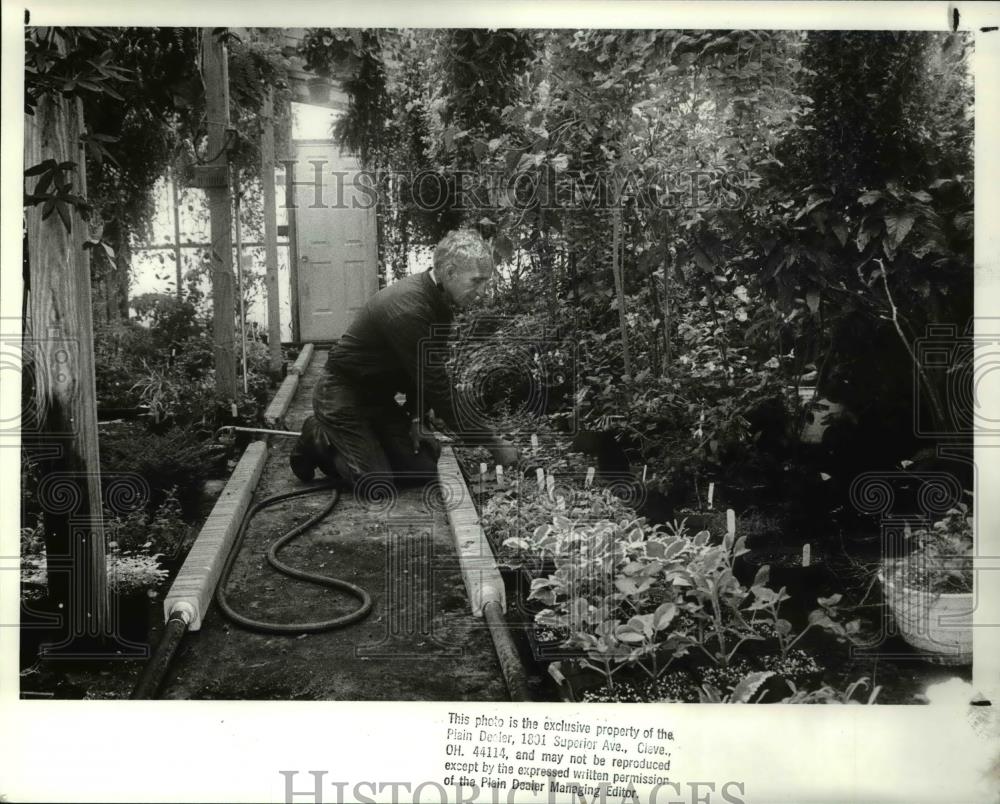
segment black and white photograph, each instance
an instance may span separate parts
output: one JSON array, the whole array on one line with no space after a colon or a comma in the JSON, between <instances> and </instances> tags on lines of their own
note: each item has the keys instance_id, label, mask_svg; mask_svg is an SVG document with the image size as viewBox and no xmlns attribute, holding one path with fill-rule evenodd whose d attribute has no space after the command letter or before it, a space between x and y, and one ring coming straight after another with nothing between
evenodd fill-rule
<instances>
[{"instance_id":1,"label":"black and white photograph","mask_svg":"<svg viewBox=\"0 0 1000 804\"><path fill-rule=\"evenodd\" d=\"M1000 681L995 497L1000 326L995 311L998 243L984 209L995 214L996 170L997 4L786 3L790 16L762 17L777 4L620 4L537 4L537 15L447 5L455 14L311 3L287 17L224 5L187 13L5 5L2 356L3 559L2 704L19 724L54 714L75 724L47 748L84 762L88 712L95 739L145 759L148 775L166 771L203 715L231 735L207 786L156 790L92 775L83 793L21 773L0 800L145 800L646 802L871 801L993 801L1000 792ZM341 758L269 761L241 740L307 742L334 728ZM16 752L44 763L44 731L37 721ZM886 12L882 26L851 19L853 9Z\"/></svg>"}]
</instances>

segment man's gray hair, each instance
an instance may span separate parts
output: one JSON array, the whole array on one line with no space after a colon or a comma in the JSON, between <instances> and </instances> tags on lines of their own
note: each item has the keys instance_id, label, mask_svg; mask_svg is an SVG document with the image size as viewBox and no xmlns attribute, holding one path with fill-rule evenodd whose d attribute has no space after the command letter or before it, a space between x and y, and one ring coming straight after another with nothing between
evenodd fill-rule
<instances>
[{"instance_id":1,"label":"man's gray hair","mask_svg":"<svg viewBox=\"0 0 1000 804\"><path fill-rule=\"evenodd\" d=\"M478 232L472 229L457 229L446 234L436 246L433 257L434 269L440 273L451 275L455 268L462 268L472 263L488 262L491 270L493 266L493 257L491 247Z\"/></svg>"}]
</instances>

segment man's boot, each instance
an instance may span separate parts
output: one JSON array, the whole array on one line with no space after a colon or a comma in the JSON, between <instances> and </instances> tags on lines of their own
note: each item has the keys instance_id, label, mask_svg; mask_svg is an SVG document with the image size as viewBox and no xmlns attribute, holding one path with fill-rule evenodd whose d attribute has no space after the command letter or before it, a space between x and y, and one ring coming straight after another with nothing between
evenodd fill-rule
<instances>
[{"instance_id":1,"label":"man's boot","mask_svg":"<svg viewBox=\"0 0 1000 804\"><path fill-rule=\"evenodd\" d=\"M301 482L308 482L313 479L315 470L319 464L317 435L318 431L314 416L309 416L303 424L301 432L290 454L289 461L292 472Z\"/></svg>"}]
</instances>

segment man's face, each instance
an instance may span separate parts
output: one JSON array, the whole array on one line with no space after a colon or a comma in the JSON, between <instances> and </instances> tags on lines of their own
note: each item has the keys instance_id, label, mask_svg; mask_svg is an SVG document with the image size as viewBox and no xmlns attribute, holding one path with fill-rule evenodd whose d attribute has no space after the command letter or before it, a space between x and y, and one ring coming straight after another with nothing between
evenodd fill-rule
<instances>
[{"instance_id":1,"label":"man's face","mask_svg":"<svg viewBox=\"0 0 1000 804\"><path fill-rule=\"evenodd\" d=\"M446 292L454 304L461 309L465 309L484 293L488 290L492 283L494 272L492 261L484 259L463 261L454 266L448 274L440 278Z\"/></svg>"}]
</instances>

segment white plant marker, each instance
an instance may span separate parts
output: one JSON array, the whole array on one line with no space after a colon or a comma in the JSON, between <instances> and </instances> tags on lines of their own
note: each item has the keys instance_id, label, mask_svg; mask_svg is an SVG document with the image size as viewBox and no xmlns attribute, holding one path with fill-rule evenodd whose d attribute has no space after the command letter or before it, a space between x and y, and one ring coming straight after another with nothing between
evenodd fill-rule
<instances>
[{"instance_id":1,"label":"white plant marker","mask_svg":"<svg viewBox=\"0 0 1000 804\"><path fill-rule=\"evenodd\" d=\"M735 537L736 525L736 517L734 509L727 509L726 514L727 532Z\"/></svg>"},{"instance_id":2,"label":"white plant marker","mask_svg":"<svg viewBox=\"0 0 1000 804\"><path fill-rule=\"evenodd\" d=\"M648 464L644 464L642 476L642 482L645 486L647 479L647 474Z\"/></svg>"},{"instance_id":3,"label":"white plant marker","mask_svg":"<svg viewBox=\"0 0 1000 804\"><path fill-rule=\"evenodd\" d=\"M811 547L810 543L803 544L802 557L802 567L806 567L810 566L811 562Z\"/></svg>"},{"instance_id":4,"label":"white plant marker","mask_svg":"<svg viewBox=\"0 0 1000 804\"><path fill-rule=\"evenodd\" d=\"M713 506L714 488L715 486L714 482L709 482L707 504L709 510L712 510Z\"/></svg>"},{"instance_id":5,"label":"white plant marker","mask_svg":"<svg viewBox=\"0 0 1000 804\"><path fill-rule=\"evenodd\" d=\"M481 476L485 476L488 470L488 466L487 464L483 462L484 463L480 463L480 474Z\"/></svg>"},{"instance_id":6,"label":"white plant marker","mask_svg":"<svg viewBox=\"0 0 1000 804\"><path fill-rule=\"evenodd\" d=\"M585 487L589 488L592 484L594 480L595 476L595 468L592 466L588 468L585 480Z\"/></svg>"},{"instance_id":7,"label":"white plant marker","mask_svg":"<svg viewBox=\"0 0 1000 804\"><path fill-rule=\"evenodd\" d=\"M503 484L504 471L503 473L503 466L497 463L496 468L496 477L498 486Z\"/></svg>"},{"instance_id":8,"label":"white plant marker","mask_svg":"<svg viewBox=\"0 0 1000 804\"><path fill-rule=\"evenodd\" d=\"M531 447L536 450L539 446L539 443L537 434L532 434L530 438Z\"/></svg>"},{"instance_id":9,"label":"white plant marker","mask_svg":"<svg viewBox=\"0 0 1000 804\"><path fill-rule=\"evenodd\" d=\"M536 468L536 474L538 489L540 493L544 491L545 485L545 474L543 468Z\"/></svg>"},{"instance_id":10,"label":"white plant marker","mask_svg":"<svg viewBox=\"0 0 1000 804\"><path fill-rule=\"evenodd\" d=\"M231 403L231 414L235 419L238 415L238 410L237 406L235 402Z\"/></svg>"},{"instance_id":11,"label":"white plant marker","mask_svg":"<svg viewBox=\"0 0 1000 804\"><path fill-rule=\"evenodd\" d=\"M554 496L555 480L553 475L549 474L546 478L546 485L547 491L549 498L554 500Z\"/></svg>"}]
</instances>

